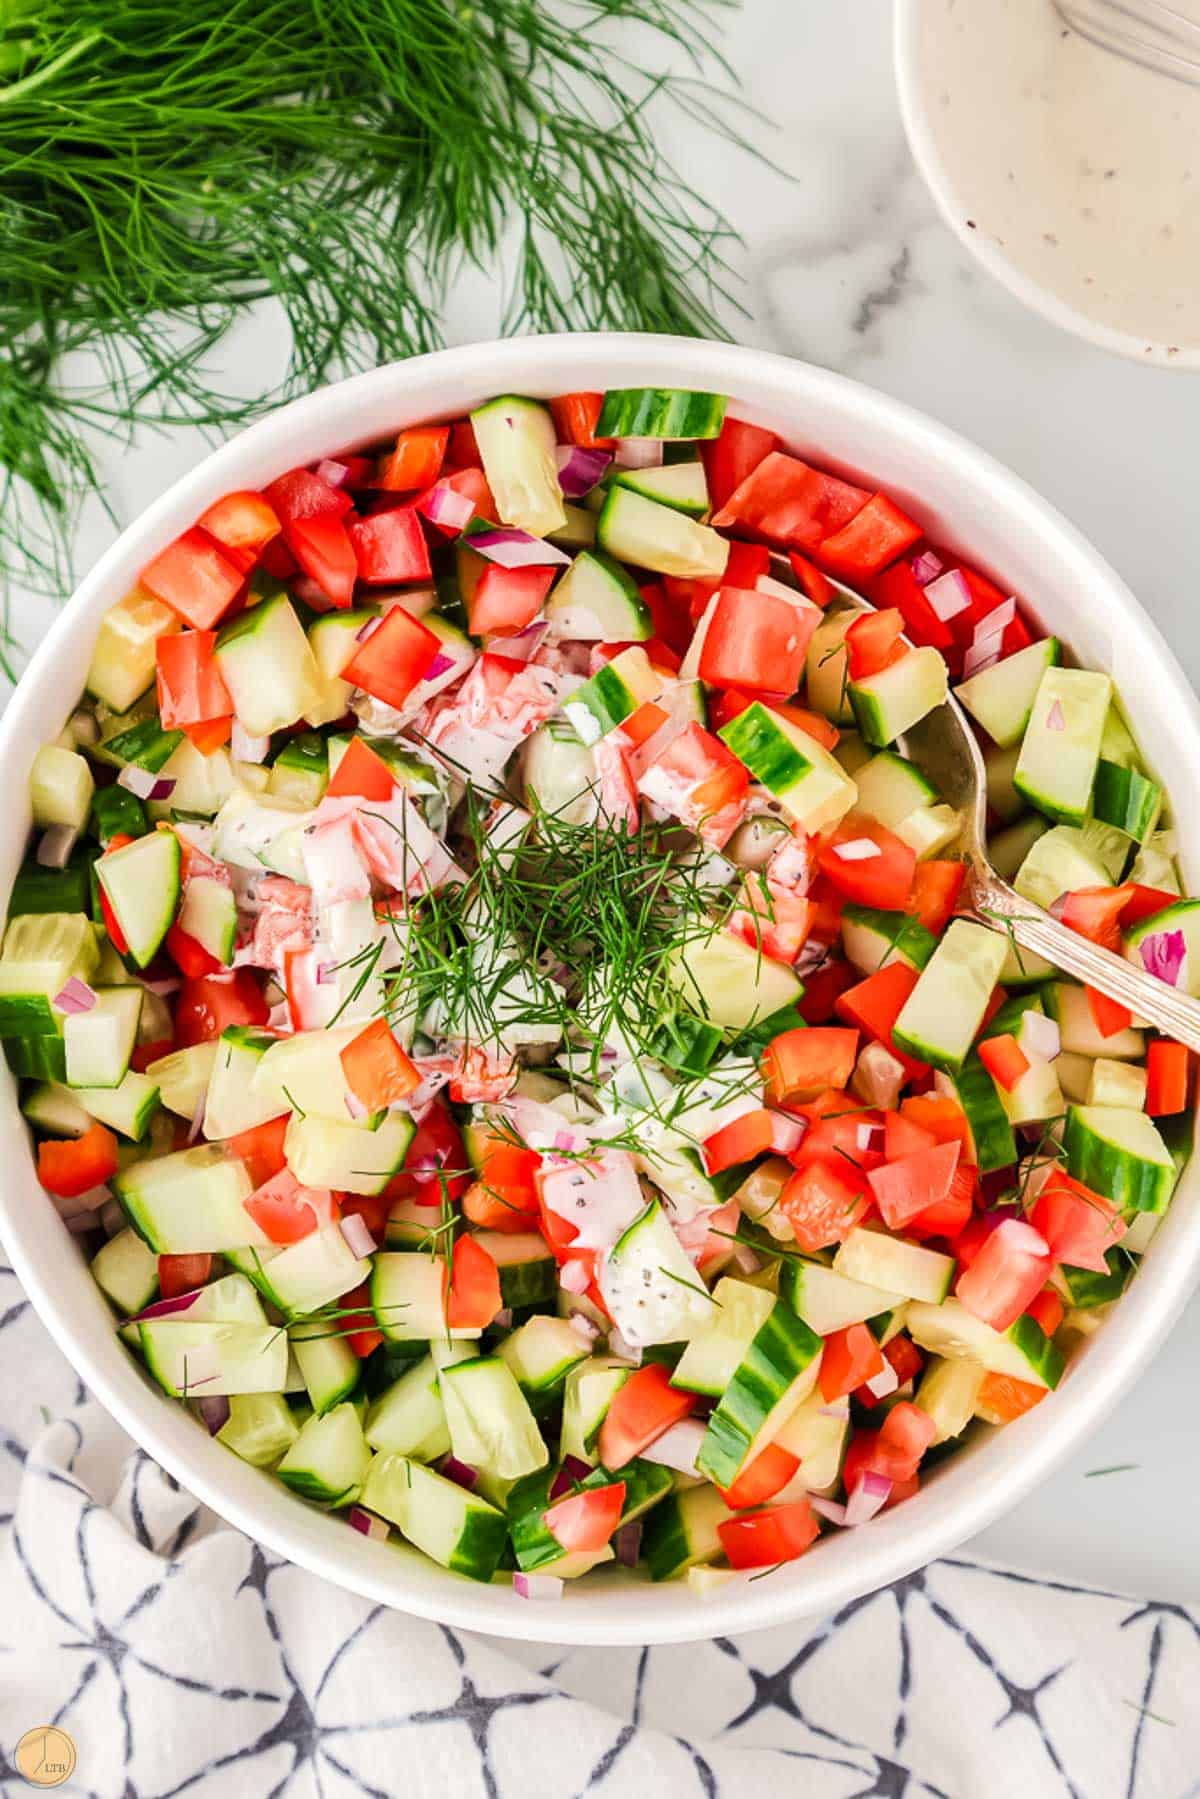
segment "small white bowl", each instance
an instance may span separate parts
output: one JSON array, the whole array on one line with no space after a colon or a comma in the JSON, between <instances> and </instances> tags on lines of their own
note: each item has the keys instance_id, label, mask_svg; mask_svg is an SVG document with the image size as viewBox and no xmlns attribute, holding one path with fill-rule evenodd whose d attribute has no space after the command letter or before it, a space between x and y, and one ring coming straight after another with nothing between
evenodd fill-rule
<instances>
[{"instance_id":1,"label":"small white bowl","mask_svg":"<svg viewBox=\"0 0 1200 1799\"><path fill-rule=\"evenodd\" d=\"M456 415L503 391L540 395L631 385L675 386L729 393L736 414L777 431L798 454L883 487L928 525L931 535L956 547L1023 597L1044 626L1064 636L1087 665L1113 670L1150 763L1171 773L1185 867L1200 869L1200 807L1183 804L1185 772L1200 766L1200 710L1167 646L1116 575L1075 529L1011 472L929 418L834 373L758 351L668 337L594 334L539 337L473 345L387 366L302 398L234 438L156 501L102 556L39 648L0 725L0 757L10 798L0 822L0 892L8 892L29 830L26 777L36 748L59 731L81 690L99 617L132 585L145 562L226 491L260 486L288 467L378 441L407 423ZM443 1571L403 1545L370 1541L291 1496L274 1478L239 1461L145 1379L115 1334L111 1315L68 1233L38 1185L12 1078L0 1079L0 1234L33 1305L86 1384L144 1449L216 1512L272 1550L357 1593L424 1617L501 1636L586 1645L658 1643L708 1638L830 1611L954 1548L1024 1496L1091 1431L1152 1356L1191 1293L1200 1269L1200 1162L1190 1168L1136 1281L1051 1397L1026 1417L977 1443L934 1471L919 1495L857 1531L829 1537L802 1560L762 1581L737 1580L700 1599L682 1582L655 1586L621 1573L570 1584L560 1603L522 1601L507 1584L480 1586Z\"/></svg>"}]
</instances>

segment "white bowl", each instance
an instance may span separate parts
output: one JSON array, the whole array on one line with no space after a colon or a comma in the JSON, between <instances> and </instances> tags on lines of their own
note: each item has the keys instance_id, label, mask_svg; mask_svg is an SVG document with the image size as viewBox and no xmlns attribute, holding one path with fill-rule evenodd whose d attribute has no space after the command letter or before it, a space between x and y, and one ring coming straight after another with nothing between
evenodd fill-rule
<instances>
[{"instance_id":1,"label":"white bowl","mask_svg":"<svg viewBox=\"0 0 1200 1799\"><path fill-rule=\"evenodd\" d=\"M628 385L675 386L728 393L738 415L776 430L801 455L883 487L945 540L1022 595L1045 626L1067 638L1085 664L1116 671L1135 728L1152 765L1179 773L1174 798L1181 802L1182 771L1200 766L1200 710L1171 653L1124 585L1077 531L1012 473L940 425L885 396L826 371L762 352L682 339L596 334L478 344L393 365L313 393L237 436L162 496L102 557L39 648L0 725L0 759L11 799L0 822L0 892L6 892L22 856L29 820L25 783L35 749L59 731L82 687L97 623L150 558L224 492L260 486L286 468L378 441L407 423L455 415L506 390L537 395ZM1019 1500L1090 1432L1153 1354L1193 1290L1200 1261L1200 1163L1193 1164L1131 1290L1043 1406L937 1468L919 1495L857 1531L832 1536L797 1564L758 1582L736 1581L703 1600L681 1583L653 1586L623 1574L572 1585L559 1603L523 1601L507 1585L481 1586L443 1571L405 1547L374 1542L314 1510L216 1443L177 1405L151 1387L114 1333L112 1318L71 1238L37 1184L12 1079L5 1073L0 1098L0 1160L10 1171L0 1194L0 1233L33 1305L86 1384L144 1449L216 1512L276 1552L364 1596L431 1619L505 1636L587 1645L657 1643L706 1638L830 1611L953 1548ZM1200 868L1200 808L1182 807L1178 817L1185 867Z\"/></svg>"}]
</instances>

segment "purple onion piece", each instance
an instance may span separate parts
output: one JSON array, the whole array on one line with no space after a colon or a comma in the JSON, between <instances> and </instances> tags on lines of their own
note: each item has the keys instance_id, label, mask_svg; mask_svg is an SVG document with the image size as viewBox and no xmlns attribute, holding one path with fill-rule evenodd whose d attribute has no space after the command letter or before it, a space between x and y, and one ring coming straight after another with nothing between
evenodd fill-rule
<instances>
[{"instance_id":1,"label":"purple onion piece","mask_svg":"<svg viewBox=\"0 0 1200 1799\"><path fill-rule=\"evenodd\" d=\"M146 1320L165 1317L188 1310L194 1305L199 1296L200 1288L189 1292L154 1302L139 1313L134 1321Z\"/></svg>"},{"instance_id":2,"label":"purple onion piece","mask_svg":"<svg viewBox=\"0 0 1200 1799\"><path fill-rule=\"evenodd\" d=\"M607 451L575 445L558 447L556 453L560 489L567 500L576 500L585 497L596 485L612 461L612 455Z\"/></svg>"},{"instance_id":3,"label":"purple onion piece","mask_svg":"<svg viewBox=\"0 0 1200 1799\"><path fill-rule=\"evenodd\" d=\"M640 1520L633 1520L619 1527L614 1539L614 1551L617 1562L622 1566L631 1568L636 1566L640 1556L642 1532L642 1524Z\"/></svg>"},{"instance_id":4,"label":"purple onion piece","mask_svg":"<svg viewBox=\"0 0 1200 1799\"><path fill-rule=\"evenodd\" d=\"M926 550L913 558L910 565L914 578L920 586L926 587L942 573L944 566L940 559L931 551Z\"/></svg>"},{"instance_id":5,"label":"purple onion piece","mask_svg":"<svg viewBox=\"0 0 1200 1799\"><path fill-rule=\"evenodd\" d=\"M389 1526L384 1520L360 1506L356 1505L350 1507L346 1515L347 1523L362 1535L375 1540L387 1540L390 1534Z\"/></svg>"},{"instance_id":6,"label":"purple onion piece","mask_svg":"<svg viewBox=\"0 0 1200 1799\"><path fill-rule=\"evenodd\" d=\"M340 1223L341 1234L352 1254L361 1259L371 1256L375 1251L377 1246L370 1230L361 1215L351 1214L342 1219Z\"/></svg>"},{"instance_id":7,"label":"purple onion piece","mask_svg":"<svg viewBox=\"0 0 1200 1799\"><path fill-rule=\"evenodd\" d=\"M214 1436L227 1424L232 1413L227 1396L202 1396L197 1402L197 1409L210 1434Z\"/></svg>"},{"instance_id":8,"label":"purple onion piece","mask_svg":"<svg viewBox=\"0 0 1200 1799\"><path fill-rule=\"evenodd\" d=\"M1139 945L1139 951L1145 971L1173 987L1178 986L1180 975L1187 952L1186 940L1182 930L1177 928L1155 932L1143 938Z\"/></svg>"},{"instance_id":9,"label":"purple onion piece","mask_svg":"<svg viewBox=\"0 0 1200 1799\"><path fill-rule=\"evenodd\" d=\"M500 567L515 569L524 567L569 564L571 560L569 555L555 546L514 527L489 527L484 530L467 534L464 545Z\"/></svg>"},{"instance_id":10,"label":"purple onion piece","mask_svg":"<svg viewBox=\"0 0 1200 1799\"><path fill-rule=\"evenodd\" d=\"M840 1527L845 1527L847 1520L847 1507L840 1503L818 1495L809 1494L809 1504L815 1513Z\"/></svg>"},{"instance_id":11,"label":"purple onion piece","mask_svg":"<svg viewBox=\"0 0 1200 1799\"><path fill-rule=\"evenodd\" d=\"M952 570L937 575L923 584L925 597L940 620L946 623L971 607L971 594L965 578L959 570Z\"/></svg>"},{"instance_id":12,"label":"purple onion piece","mask_svg":"<svg viewBox=\"0 0 1200 1799\"><path fill-rule=\"evenodd\" d=\"M455 668L454 659L443 651L439 651L426 671L423 680L435 679Z\"/></svg>"},{"instance_id":13,"label":"purple onion piece","mask_svg":"<svg viewBox=\"0 0 1200 1799\"><path fill-rule=\"evenodd\" d=\"M479 1478L478 1470L449 1454L440 1465L440 1471L443 1476L468 1491L474 1491Z\"/></svg>"},{"instance_id":14,"label":"purple onion piece","mask_svg":"<svg viewBox=\"0 0 1200 1799\"><path fill-rule=\"evenodd\" d=\"M97 995L89 985L78 977L71 975L51 1003L54 1009L67 1016L79 1015L91 1011L97 1003Z\"/></svg>"}]
</instances>

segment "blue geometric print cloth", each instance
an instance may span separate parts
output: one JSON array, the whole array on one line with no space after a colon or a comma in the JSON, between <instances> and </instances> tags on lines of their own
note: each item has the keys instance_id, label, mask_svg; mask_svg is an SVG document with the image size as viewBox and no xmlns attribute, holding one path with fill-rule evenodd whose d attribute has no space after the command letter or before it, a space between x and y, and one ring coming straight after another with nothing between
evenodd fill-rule
<instances>
[{"instance_id":1,"label":"blue geometric print cloth","mask_svg":"<svg viewBox=\"0 0 1200 1799\"><path fill-rule=\"evenodd\" d=\"M1181 1606L1147 1602L950 1557L823 1620L681 1647L581 1650L500 1643L409 1618L352 1596L270 1555L208 1514L132 1443L86 1393L48 1338L9 1270L0 1266L0 1722L0 1795L12 1799L32 1791L12 1765L14 1745L25 1730L56 1722L74 1738L79 1761L63 1792L107 1799L377 1799L691 1799L935 1799L1200 1799L1200 1616Z\"/></svg>"}]
</instances>

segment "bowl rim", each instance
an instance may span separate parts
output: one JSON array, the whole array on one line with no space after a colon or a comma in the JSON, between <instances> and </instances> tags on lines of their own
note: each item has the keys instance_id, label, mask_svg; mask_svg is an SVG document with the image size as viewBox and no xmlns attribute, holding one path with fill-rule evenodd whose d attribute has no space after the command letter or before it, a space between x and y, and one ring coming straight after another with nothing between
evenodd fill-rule
<instances>
[{"instance_id":1,"label":"bowl rim","mask_svg":"<svg viewBox=\"0 0 1200 1799\"><path fill-rule=\"evenodd\" d=\"M1025 1495L1099 1422L1150 1359L1200 1279L1200 1178L1185 1204L1172 1205L1139 1276L1115 1315L1073 1363L1062 1389L1071 1401L1041 1408L950 1460L914 1499L765 1581L735 1580L703 1600L679 1581L655 1586L632 1580L571 1592L554 1607L518 1600L509 1587L473 1585L408 1551L368 1540L310 1508L204 1435L174 1402L154 1392L111 1328L111 1317L81 1258L63 1264L64 1229L50 1205L30 1203L38 1188L8 1072L0 1108L0 1152L26 1175L0 1184L0 1237L40 1318L90 1389L133 1439L214 1512L281 1556L353 1592L437 1622L517 1639L591 1646L702 1640L826 1613L953 1549ZM220 494L292 465L295 441L318 432L328 454L386 433L365 423L374 415L399 425L440 410L420 395L441 386L461 409L464 391L549 393L598 384L617 366L623 382L704 386L733 395L739 414L789 414L791 442L804 439L807 415L818 435L874 443L958 486L953 502L986 504L1008 536L1018 524L1032 554L1050 558L1064 591L1085 593L1109 629L1112 661L1135 670L1144 661L1183 767L1200 765L1200 708L1168 646L1112 569L1069 522L1004 465L927 416L844 376L771 353L701 340L632 334L579 333L476 343L395 363L317 390L279 409L211 453L147 507L96 562L37 650L0 723L0 755L14 785L20 782L50 717L68 717L78 689L54 678L64 650L89 647L97 618L129 585L133 572ZM16 866L28 814L15 808L0 825L0 853Z\"/></svg>"},{"instance_id":2,"label":"bowl rim","mask_svg":"<svg viewBox=\"0 0 1200 1799\"><path fill-rule=\"evenodd\" d=\"M893 23L893 57L901 116L911 153L944 221L980 264L1025 305L1071 335L1142 366L1188 371L1200 370L1200 345L1183 348L1120 330L1090 317L1027 273L1000 248L989 235L966 226L967 210L951 177L923 101L920 67L920 32L928 13L921 0L895 0Z\"/></svg>"}]
</instances>

